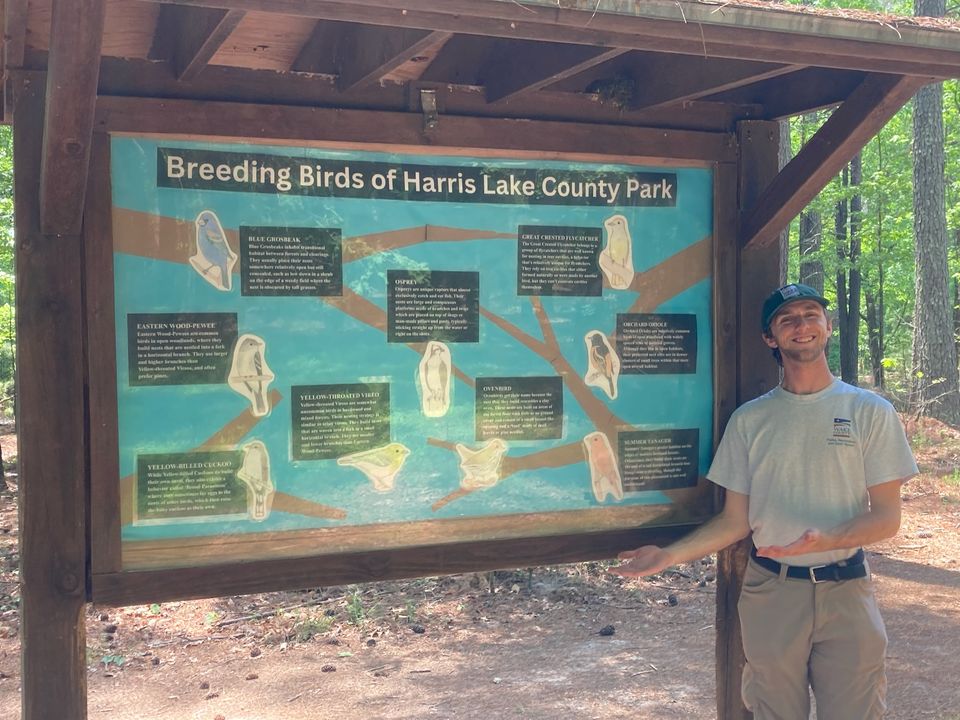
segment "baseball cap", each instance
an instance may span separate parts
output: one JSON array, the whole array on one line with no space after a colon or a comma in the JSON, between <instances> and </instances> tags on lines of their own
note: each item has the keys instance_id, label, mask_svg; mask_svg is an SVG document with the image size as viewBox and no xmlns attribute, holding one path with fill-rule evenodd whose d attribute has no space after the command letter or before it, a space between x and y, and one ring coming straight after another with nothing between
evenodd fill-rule
<instances>
[{"instance_id":1,"label":"baseball cap","mask_svg":"<svg viewBox=\"0 0 960 720\"><path fill-rule=\"evenodd\" d=\"M807 285L798 283L794 283L783 286L771 293L763 303L761 318L761 326L763 331L767 331L773 317L782 306L794 301L807 299L819 302L825 309L828 305L828 301L813 288Z\"/></svg>"}]
</instances>

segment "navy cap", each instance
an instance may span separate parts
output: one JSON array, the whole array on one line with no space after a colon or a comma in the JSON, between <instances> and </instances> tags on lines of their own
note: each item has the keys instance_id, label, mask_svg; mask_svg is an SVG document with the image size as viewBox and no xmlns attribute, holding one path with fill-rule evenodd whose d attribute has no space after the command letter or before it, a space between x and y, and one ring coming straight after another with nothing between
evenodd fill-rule
<instances>
[{"instance_id":1,"label":"navy cap","mask_svg":"<svg viewBox=\"0 0 960 720\"><path fill-rule=\"evenodd\" d=\"M826 308L829 302L813 288L804 284L794 283L784 286L774 291L763 303L761 318L761 326L764 333L768 330L771 321L780 308L789 303L799 300L813 300Z\"/></svg>"}]
</instances>

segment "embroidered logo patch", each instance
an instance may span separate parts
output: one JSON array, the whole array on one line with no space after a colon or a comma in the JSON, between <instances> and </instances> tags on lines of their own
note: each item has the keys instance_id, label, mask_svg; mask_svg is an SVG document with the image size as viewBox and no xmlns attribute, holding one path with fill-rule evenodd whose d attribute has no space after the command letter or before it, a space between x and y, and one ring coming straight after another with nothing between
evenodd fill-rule
<instances>
[{"instance_id":1,"label":"embroidered logo patch","mask_svg":"<svg viewBox=\"0 0 960 720\"><path fill-rule=\"evenodd\" d=\"M850 419L839 417L833 417L833 431L832 435L828 440L828 445L836 445L853 446L855 443L852 437L853 424Z\"/></svg>"},{"instance_id":2,"label":"embroidered logo patch","mask_svg":"<svg viewBox=\"0 0 960 720\"><path fill-rule=\"evenodd\" d=\"M799 289L794 285L788 285L780 289L780 293L783 299L787 299L799 295Z\"/></svg>"}]
</instances>

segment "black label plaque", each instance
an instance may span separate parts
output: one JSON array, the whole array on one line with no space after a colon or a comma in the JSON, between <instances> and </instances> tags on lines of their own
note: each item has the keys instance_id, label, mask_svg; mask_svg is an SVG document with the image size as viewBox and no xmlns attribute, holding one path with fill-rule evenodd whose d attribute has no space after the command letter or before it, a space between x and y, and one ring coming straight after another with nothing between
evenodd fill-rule
<instances>
[{"instance_id":1,"label":"black label plaque","mask_svg":"<svg viewBox=\"0 0 960 720\"><path fill-rule=\"evenodd\" d=\"M233 313L179 313L175 314L131 314L127 315L129 381L132 386L207 384L225 383L231 362L230 353L237 339L237 315Z\"/></svg>"},{"instance_id":2,"label":"black label plaque","mask_svg":"<svg viewBox=\"0 0 960 720\"><path fill-rule=\"evenodd\" d=\"M341 230L334 228L276 227L240 226L239 231L242 261L241 270L241 294L245 296L338 296L342 294L342 261Z\"/></svg>"},{"instance_id":3,"label":"black label plaque","mask_svg":"<svg viewBox=\"0 0 960 720\"><path fill-rule=\"evenodd\" d=\"M470 343L479 342L479 290L480 278L478 272L388 270L388 342L425 342L429 340Z\"/></svg>"},{"instance_id":4,"label":"black label plaque","mask_svg":"<svg viewBox=\"0 0 960 720\"><path fill-rule=\"evenodd\" d=\"M600 296L602 292L602 278L598 263L602 238L602 229L592 227L535 226L519 226L518 231L518 295Z\"/></svg>"},{"instance_id":5,"label":"black label plaque","mask_svg":"<svg viewBox=\"0 0 960 720\"><path fill-rule=\"evenodd\" d=\"M699 429L693 429L620 432L618 436L618 452L622 482L624 491L631 492L692 487L698 483Z\"/></svg>"},{"instance_id":6,"label":"black label plaque","mask_svg":"<svg viewBox=\"0 0 960 720\"><path fill-rule=\"evenodd\" d=\"M562 378L555 376L539 377L481 377L476 379L476 440L484 440L496 438L506 440L528 440L561 439L563 430L563 389Z\"/></svg>"},{"instance_id":7,"label":"black label plaque","mask_svg":"<svg viewBox=\"0 0 960 720\"><path fill-rule=\"evenodd\" d=\"M371 449L390 442L390 383L356 383L350 384L304 386L292 386L292 450L294 460L314 460L338 458L357 451Z\"/></svg>"},{"instance_id":8,"label":"black label plaque","mask_svg":"<svg viewBox=\"0 0 960 720\"><path fill-rule=\"evenodd\" d=\"M137 455L136 502L137 516L135 522L165 521L189 518L196 519L228 515L247 514L247 489L236 477L243 453L236 451L217 451L168 454Z\"/></svg>"},{"instance_id":9,"label":"black label plaque","mask_svg":"<svg viewBox=\"0 0 960 720\"><path fill-rule=\"evenodd\" d=\"M617 352L621 363L620 374L690 374L696 372L697 356L697 319L695 314L630 314L617 314Z\"/></svg>"}]
</instances>

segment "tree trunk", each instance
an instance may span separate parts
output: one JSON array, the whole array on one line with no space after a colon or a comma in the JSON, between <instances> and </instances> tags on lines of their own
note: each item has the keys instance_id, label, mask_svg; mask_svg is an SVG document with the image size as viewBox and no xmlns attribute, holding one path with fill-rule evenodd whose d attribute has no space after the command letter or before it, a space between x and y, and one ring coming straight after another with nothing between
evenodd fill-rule
<instances>
[{"instance_id":1,"label":"tree trunk","mask_svg":"<svg viewBox=\"0 0 960 720\"><path fill-rule=\"evenodd\" d=\"M885 389L885 369L883 363L885 352L885 320L884 301L885 281L884 258L884 196L881 190L877 203L876 267L877 275L876 292L869 288L865 291L866 317L869 353L874 387L880 389ZM882 133L877 137L878 151L878 172L882 174L884 170Z\"/></svg>"},{"instance_id":2,"label":"tree trunk","mask_svg":"<svg viewBox=\"0 0 960 720\"><path fill-rule=\"evenodd\" d=\"M953 319L955 348L958 356L958 360L960 360L960 273L954 275L953 284ZM954 234L956 257L960 260L960 227L958 227Z\"/></svg>"},{"instance_id":3,"label":"tree trunk","mask_svg":"<svg viewBox=\"0 0 960 720\"><path fill-rule=\"evenodd\" d=\"M859 379L859 341L861 294L861 274L859 266L861 251L862 199L860 188L862 181L862 155L858 152L850 162L849 186L856 189L850 200L849 215L849 262L847 296L847 323L841 334L841 363L848 377L842 378L849 383L857 386Z\"/></svg>"},{"instance_id":4,"label":"tree trunk","mask_svg":"<svg viewBox=\"0 0 960 720\"><path fill-rule=\"evenodd\" d=\"M851 274L851 270L854 259L851 252L852 238L848 241L848 227L850 223L850 216L847 199L841 199L836 205L834 223L838 265L836 274L837 318L837 327L839 335L841 380L850 384L857 385L856 350L854 345L851 353L851 341L856 342L856 329L859 323L859 318L851 314L851 293L854 283ZM849 168L845 167L842 173L841 182L843 189L851 185L851 173Z\"/></svg>"},{"instance_id":5,"label":"tree trunk","mask_svg":"<svg viewBox=\"0 0 960 720\"><path fill-rule=\"evenodd\" d=\"M809 285L822 294L824 290L824 270L822 261L819 257L823 234L821 216L817 210L809 208L801 212L799 231L799 282ZM810 113L803 116L801 121L802 139L806 140L807 128L808 124L815 126L817 122L817 113Z\"/></svg>"},{"instance_id":6,"label":"tree trunk","mask_svg":"<svg viewBox=\"0 0 960 720\"><path fill-rule=\"evenodd\" d=\"M864 298L866 309L866 316L867 334L871 373L874 387L878 389L883 389L885 384L883 360L882 317L878 297L869 288L864 291Z\"/></svg>"},{"instance_id":7,"label":"tree trunk","mask_svg":"<svg viewBox=\"0 0 960 720\"><path fill-rule=\"evenodd\" d=\"M944 143L942 83L922 88L915 97L914 116L914 216L915 238L915 324L912 353L913 369L912 402L920 411L960 427L960 394L956 345L953 336L953 314L950 305L947 250L948 246L945 210ZM916 15L941 16L945 13L945 0L915 0Z\"/></svg>"},{"instance_id":8,"label":"tree trunk","mask_svg":"<svg viewBox=\"0 0 960 720\"><path fill-rule=\"evenodd\" d=\"M781 171L792 159L791 126L789 118L779 121L778 165ZM789 223L780 234L779 239L780 250L779 273L784 284L788 275L790 249L789 245L790 225Z\"/></svg>"}]
</instances>

